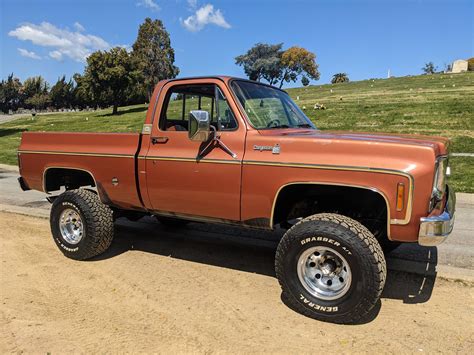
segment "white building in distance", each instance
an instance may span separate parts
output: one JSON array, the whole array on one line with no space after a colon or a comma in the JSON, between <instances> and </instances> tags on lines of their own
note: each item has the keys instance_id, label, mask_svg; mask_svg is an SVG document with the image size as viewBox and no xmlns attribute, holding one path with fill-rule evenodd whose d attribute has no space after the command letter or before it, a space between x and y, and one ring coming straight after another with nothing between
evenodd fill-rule
<instances>
[{"instance_id":1,"label":"white building in distance","mask_svg":"<svg viewBox=\"0 0 474 355\"><path fill-rule=\"evenodd\" d=\"M454 73L459 73L463 72L468 71L468 61L466 60L461 60L461 59L453 62L451 72Z\"/></svg>"}]
</instances>

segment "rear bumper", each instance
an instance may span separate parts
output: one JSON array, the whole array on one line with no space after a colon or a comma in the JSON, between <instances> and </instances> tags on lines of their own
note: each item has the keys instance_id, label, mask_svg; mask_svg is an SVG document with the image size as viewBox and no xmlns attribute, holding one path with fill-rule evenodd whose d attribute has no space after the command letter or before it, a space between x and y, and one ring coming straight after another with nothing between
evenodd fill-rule
<instances>
[{"instance_id":1,"label":"rear bumper","mask_svg":"<svg viewBox=\"0 0 474 355\"><path fill-rule=\"evenodd\" d=\"M447 201L442 213L438 215L431 215L427 217L422 217L420 220L420 226L418 240L418 244L425 246L435 246L440 244L445 241L452 231L453 230L455 215L455 205L456 201L455 196L455 192L447 187Z\"/></svg>"},{"instance_id":2,"label":"rear bumper","mask_svg":"<svg viewBox=\"0 0 474 355\"><path fill-rule=\"evenodd\" d=\"M27 184L23 178L24 177L19 177L18 180L20 187L23 191L27 191L31 189L30 188Z\"/></svg>"}]
</instances>

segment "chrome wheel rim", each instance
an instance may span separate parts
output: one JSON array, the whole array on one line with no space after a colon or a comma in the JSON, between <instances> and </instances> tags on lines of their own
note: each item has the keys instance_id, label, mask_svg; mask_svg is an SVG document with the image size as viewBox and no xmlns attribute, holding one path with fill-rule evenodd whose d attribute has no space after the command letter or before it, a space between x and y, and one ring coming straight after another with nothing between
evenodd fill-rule
<instances>
[{"instance_id":1,"label":"chrome wheel rim","mask_svg":"<svg viewBox=\"0 0 474 355\"><path fill-rule=\"evenodd\" d=\"M59 226L60 232L64 240L68 243L74 245L79 243L82 239L84 233L84 229L81 217L79 213L72 209L68 208L63 210L60 216L59 222Z\"/></svg>"},{"instance_id":2,"label":"chrome wheel rim","mask_svg":"<svg viewBox=\"0 0 474 355\"><path fill-rule=\"evenodd\" d=\"M297 266L298 278L305 289L314 297L324 300L332 300L337 299L346 294L350 287L352 278L351 270L347 261L340 253L331 248L323 246L312 247L304 251L299 258Z\"/></svg>"}]
</instances>

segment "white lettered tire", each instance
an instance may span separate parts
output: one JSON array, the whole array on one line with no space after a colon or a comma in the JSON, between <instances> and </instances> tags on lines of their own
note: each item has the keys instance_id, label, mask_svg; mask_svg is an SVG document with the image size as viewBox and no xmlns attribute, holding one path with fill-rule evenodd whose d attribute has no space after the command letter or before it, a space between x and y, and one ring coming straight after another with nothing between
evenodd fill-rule
<instances>
[{"instance_id":1,"label":"white lettered tire","mask_svg":"<svg viewBox=\"0 0 474 355\"><path fill-rule=\"evenodd\" d=\"M94 192L83 189L77 189L64 192L53 201L50 216L50 222L51 230L55 243L65 256L77 260L83 260L91 258L104 252L111 244L114 232L113 215L112 210L101 202L98 196Z\"/></svg>"},{"instance_id":2,"label":"white lettered tire","mask_svg":"<svg viewBox=\"0 0 474 355\"><path fill-rule=\"evenodd\" d=\"M288 230L278 245L275 261L276 274L282 288L283 296L291 308L311 318L330 322L347 324L356 323L368 314L378 301L384 287L386 276L386 264L383 252L377 240L369 230L357 221L342 215L327 213L322 213L305 218Z\"/></svg>"}]
</instances>

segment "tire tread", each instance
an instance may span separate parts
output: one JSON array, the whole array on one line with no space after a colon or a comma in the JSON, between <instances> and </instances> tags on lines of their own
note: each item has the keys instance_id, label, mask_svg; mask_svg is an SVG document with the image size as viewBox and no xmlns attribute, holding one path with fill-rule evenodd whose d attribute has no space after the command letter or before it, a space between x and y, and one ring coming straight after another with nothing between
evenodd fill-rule
<instances>
[{"instance_id":1,"label":"tire tread","mask_svg":"<svg viewBox=\"0 0 474 355\"><path fill-rule=\"evenodd\" d=\"M322 221L334 223L350 230L367 246L374 260L369 261L377 272L377 281L369 283L369 288L365 294L361 302L349 312L340 317L334 317L331 321L335 323L356 323L365 317L375 305L379 299L385 284L387 271L385 258L381 247L374 235L364 226L360 223L348 217L342 215L331 213L320 213L304 218L287 231L278 246L275 258L275 267L276 275L282 288L286 298L297 311L311 318L315 318L314 312L302 305L291 292L289 292L285 281L284 258L286 252L299 236L292 232L304 223Z\"/></svg>"}]
</instances>

